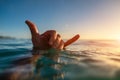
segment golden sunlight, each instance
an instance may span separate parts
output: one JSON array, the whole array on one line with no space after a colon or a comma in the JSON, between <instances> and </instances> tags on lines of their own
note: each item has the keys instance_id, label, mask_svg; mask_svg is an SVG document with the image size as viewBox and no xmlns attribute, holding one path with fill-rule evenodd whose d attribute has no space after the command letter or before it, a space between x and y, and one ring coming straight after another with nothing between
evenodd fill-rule
<instances>
[{"instance_id":1,"label":"golden sunlight","mask_svg":"<svg viewBox=\"0 0 120 80\"><path fill-rule=\"evenodd\" d=\"M118 34L119 35L115 35L114 38L119 41L120 41L120 35Z\"/></svg>"}]
</instances>

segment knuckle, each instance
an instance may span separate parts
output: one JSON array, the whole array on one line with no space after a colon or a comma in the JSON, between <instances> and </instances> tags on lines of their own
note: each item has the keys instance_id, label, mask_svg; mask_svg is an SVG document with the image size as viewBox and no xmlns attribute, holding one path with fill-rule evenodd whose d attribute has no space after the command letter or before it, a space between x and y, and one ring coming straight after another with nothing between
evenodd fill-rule
<instances>
[{"instance_id":1,"label":"knuckle","mask_svg":"<svg viewBox=\"0 0 120 80\"><path fill-rule=\"evenodd\" d=\"M56 35L60 38L61 37L60 34L58 34Z\"/></svg>"},{"instance_id":2,"label":"knuckle","mask_svg":"<svg viewBox=\"0 0 120 80\"><path fill-rule=\"evenodd\" d=\"M56 30L49 30L46 32L52 34L50 35L57 34Z\"/></svg>"},{"instance_id":3,"label":"knuckle","mask_svg":"<svg viewBox=\"0 0 120 80\"><path fill-rule=\"evenodd\" d=\"M48 32L51 32L56 33L56 30L48 30Z\"/></svg>"},{"instance_id":4,"label":"knuckle","mask_svg":"<svg viewBox=\"0 0 120 80\"><path fill-rule=\"evenodd\" d=\"M54 34L58 33L54 30L52 30L50 31Z\"/></svg>"}]
</instances>

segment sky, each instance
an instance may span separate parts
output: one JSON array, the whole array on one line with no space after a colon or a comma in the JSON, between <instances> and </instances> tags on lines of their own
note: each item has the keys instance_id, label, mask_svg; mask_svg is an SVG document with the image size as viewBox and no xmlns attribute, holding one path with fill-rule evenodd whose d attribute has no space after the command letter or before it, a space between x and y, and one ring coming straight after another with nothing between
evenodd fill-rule
<instances>
[{"instance_id":1,"label":"sky","mask_svg":"<svg viewBox=\"0 0 120 80\"><path fill-rule=\"evenodd\" d=\"M25 20L29 20L35 23L36 24L38 28L40 33L42 33L46 31L47 30L55 30L65 39L70 38L76 34L80 34L82 40L83 39L120 39L120 0L0 0L0 35L7 36L9 36L19 38L30 38L31 36L29 29L25 23Z\"/></svg>"}]
</instances>

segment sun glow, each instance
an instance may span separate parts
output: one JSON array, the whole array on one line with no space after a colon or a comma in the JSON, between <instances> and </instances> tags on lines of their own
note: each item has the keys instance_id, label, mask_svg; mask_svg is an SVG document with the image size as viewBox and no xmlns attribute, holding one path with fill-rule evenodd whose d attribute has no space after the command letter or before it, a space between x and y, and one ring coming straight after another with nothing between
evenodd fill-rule
<instances>
[{"instance_id":1,"label":"sun glow","mask_svg":"<svg viewBox=\"0 0 120 80\"><path fill-rule=\"evenodd\" d=\"M120 41L120 35L115 35L114 38L119 41Z\"/></svg>"}]
</instances>

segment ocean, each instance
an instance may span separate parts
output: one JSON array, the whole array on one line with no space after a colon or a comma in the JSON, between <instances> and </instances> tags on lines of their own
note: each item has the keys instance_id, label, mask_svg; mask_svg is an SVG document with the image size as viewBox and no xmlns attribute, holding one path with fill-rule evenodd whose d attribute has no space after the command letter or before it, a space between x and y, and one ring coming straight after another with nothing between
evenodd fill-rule
<instances>
[{"instance_id":1,"label":"ocean","mask_svg":"<svg viewBox=\"0 0 120 80\"><path fill-rule=\"evenodd\" d=\"M110 40L80 40L72 44L62 51L56 51L53 49L49 50L48 53L37 54L33 54L32 48L32 44L30 39L0 39L0 80L120 80L120 41ZM40 57L36 59L38 60L31 61L33 60L33 56L38 56Z\"/></svg>"}]
</instances>

